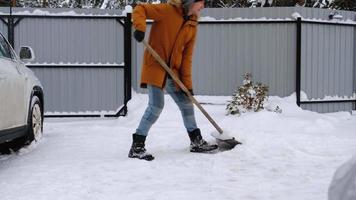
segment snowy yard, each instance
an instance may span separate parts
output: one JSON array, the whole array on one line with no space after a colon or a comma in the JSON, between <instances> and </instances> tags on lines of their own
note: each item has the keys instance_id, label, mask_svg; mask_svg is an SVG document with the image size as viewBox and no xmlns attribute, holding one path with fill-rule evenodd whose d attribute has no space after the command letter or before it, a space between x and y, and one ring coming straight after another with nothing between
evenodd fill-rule
<instances>
[{"instance_id":1,"label":"snowy yard","mask_svg":"<svg viewBox=\"0 0 356 200\"><path fill-rule=\"evenodd\" d=\"M131 133L133 133L146 106L147 96L135 94L129 104L129 116L116 119L46 119L43 138L39 144L30 146L15 154L0 156L0 192L1 200L47 200L51 199L76 200L146 199L159 200L175 199L184 200L210 199L267 200L326 200L328 188L335 170L356 152L356 116L345 112L326 114L321 114L302 110L295 105L293 96L284 98L273 97L269 99L273 105L279 105L284 111L280 114L270 112L248 113L238 117L225 115L225 105L208 105L204 106L223 129L244 143L231 151L214 154L194 154L189 152L189 139L183 127L178 109L167 95L164 112L151 130L147 143L147 149L157 157L151 162L126 158L131 142ZM197 109L196 112L197 120L207 141L214 141L210 134L214 129ZM226 103L231 97L211 97L197 96L200 102Z\"/></svg>"}]
</instances>

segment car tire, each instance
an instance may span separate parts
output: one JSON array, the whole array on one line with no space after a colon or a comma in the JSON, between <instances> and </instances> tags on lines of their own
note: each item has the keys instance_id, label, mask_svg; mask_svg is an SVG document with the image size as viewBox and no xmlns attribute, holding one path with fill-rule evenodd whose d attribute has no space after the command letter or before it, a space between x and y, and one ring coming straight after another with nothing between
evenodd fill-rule
<instances>
[{"instance_id":1,"label":"car tire","mask_svg":"<svg viewBox=\"0 0 356 200\"><path fill-rule=\"evenodd\" d=\"M18 150L26 145L30 145L33 140L37 141L42 138L43 126L43 116L42 105L40 100L37 96L33 96L31 100L30 108L28 116L28 120L27 127L28 125L28 130L26 135L11 142L10 143L11 149L14 151L18 151Z\"/></svg>"},{"instance_id":2,"label":"car tire","mask_svg":"<svg viewBox=\"0 0 356 200\"><path fill-rule=\"evenodd\" d=\"M41 139L43 130L43 116L42 105L40 99L36 96L34 96L31 101L30 114L29 112L28 123L29 130L28 135L28 141L26 141L30 143L34 140L39 141L37 140Z\"/></svg>"}]
</instances>

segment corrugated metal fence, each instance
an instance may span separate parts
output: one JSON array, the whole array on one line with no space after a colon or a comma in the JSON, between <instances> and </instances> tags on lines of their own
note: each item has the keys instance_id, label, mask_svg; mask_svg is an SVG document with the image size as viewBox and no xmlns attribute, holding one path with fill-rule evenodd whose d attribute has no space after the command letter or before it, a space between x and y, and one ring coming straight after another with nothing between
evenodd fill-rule
<instances>
[{"instance_id":1,"label":"corrugated metal fence","mask_svg":"<svg viewBox=\"0 0 356 200\"><path fill-rule=\"evenodd\" d=\"M204 18L200 23L193 64L194 93L202 95L231 95L234 89L242 83L242 75L246 72L252 72L254 80L269 84L270 95L287 96L295 92L305 92L309 98L301 98L297 100L303 108L323 112L328 112L352 109L352 100L356 91L356 29L349 21L328 23L328 16L335 11L321 9L299 8L234 8L230 9L205 9L202 16L209 16L218 19ZM138 44L129 37L124 40L122 11L94 10L43 10L36 14L37 10L30 9L31 16L20 15L21 19L15 28L15 49L27 45L33 47L37 56L35 62L30 65L43 82L46 93L46 111L54 115L56 111L82 113L100 111L113 111L125 104L125 98L129 92L124 86L124 82L132 78L133 88L141 92L145 91L138 88L143 50L142 44ZM124 61L124 51L131 51L124 48L124 42L132 44L132 77L124 76L125 70L129 70L125 65L130 65L131 60ZM339 11L344 20L355 20L355 12ZM296 21L291 15L297 11L303 18L299 29ZM7 35L6 26L3 21L0 25L0 30ZM18 9L17 13L28 9ZM7 12L2 8L0 12Z\"/></svg>"},{"instance_id":2,"label":"corrugated metal fence","mask_svg":"<svg viewBox=\"0 0 356 200\"><path fill-rule=\"evenodd\" d=\"M195 93L199 95L231 95L234 89L242 84L242 75L246 72L251 72L255 81L266 83L270 89L269 95L288 96L295 92L299 98L298 102L302 108L322 112L347 111L352 110L356 98L355 93L356 64L355 59L356 47L355 42L356 38L355 23L355 12L339 11L343 17L343 21L336 22L327 18L336 11L331 10L303 8L234 8L232 9L205 9L203 13L204 18L200 23L193 64L193 81ZM133 70L137 76L132 79L138 81L134 84L138 90L144 92L137 88L140 78L140 68L142 61L143 48L141 44L136 44L135 48L137 57L133 66L139 68ZM296 12L302 16L299 34L296 19L291 15ZM300 43L299 50L297 40L298 34L300 35ZM300 71L299 77L297 72L298 66ZM303 93L308 94L306 99Z\"/></svg>"},{"instance_id":3,"label":"corrugated metal fence","mask_svg":"<svg viewBox=\"0 0 356 200\"><path fill-rule=\"evenodd\" d=\"M118 11L109 13L102 10L92 14L85 10L79 10L75 12L67 10L32 10L26 12L22 9L15 9L13 17L15 21L14 36L14 47L17 51L21 46L31 46L34 50L36 57L35 62L27 64L35 73L44 85L46 116L79 116L124 115L126 111L126 103L130 98L131 87L125 89L125 69L131 67L124 64L124 44L125 16L118 15ZM2 15L3 21L0 27L3 33L7 36L8 28L5 24L9 22L8 15ZM132 30L129 24L128 30Z\"/></svg>"},{"instance_id":4,"label":"corrugated metal fence","mask_svg":"<svg viewBox=\"0 0 356 200\"><path fill-rule=\"evenodd\" d=\"M308 99L316 99L303 105L304 108L321 112L325 112L345 110L352 110L352 103L344 101L346 96L347 99L355 99L354 92L355 94L354 85L355 78L354 73L355 69L354 52L356 48L354 44L355 36L355 26L324 24L304 24L302 28L302 58L301 89L308 95ZM328 100L339 100L339 102L328 102ZM329 98L325 96L330 96Z\"/></svg>"}]
</instances>

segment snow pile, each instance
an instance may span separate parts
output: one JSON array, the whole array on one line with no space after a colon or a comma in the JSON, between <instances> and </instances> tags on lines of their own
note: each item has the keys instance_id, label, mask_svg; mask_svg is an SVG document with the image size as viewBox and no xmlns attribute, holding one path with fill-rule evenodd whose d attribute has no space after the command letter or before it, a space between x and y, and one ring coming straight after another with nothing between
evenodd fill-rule
<instances>
[{"instance_id":1,"label":"snow pile","mask_svg":"<svg viewBox=\"0 0 356 200\"><path fill-rule=\"evenodd\" d=\"M334 175L334 177L329 188L329 196L328 200L355 200L356 198L356 157L355 155L352 159L344 164L339 168L337 170Z\"/></svg>"},{"instance_id":2,"label":"snow pile","mask_svg":"<svg viewBox=\"0 0 356 200\"><path fill-rule=\"evenodd\" d=\"M147 105L148 95L134 93L128 105L128 116L115 119L45 119L44 137L40 144L22 151L23 153L0 157L0 188L2 200L45 200L49 199L88 200L101 199L110 200L123 199L127 200L140 199L170 200L223 199L326 200L328 193L328 186L337 167L356 153L356 117L346 112L323 114L303 110L296 106L295 94L285 98L269 97L269 106L279 105L283 111L279 114L266 111L245 113L240 116L226 116L225 109L227 101L231 96L223 97L197 96L198 101L207 103L203 106L223 130L244 143L232 150L215 154L194 154L189 152L189 140L177 107L169 96L165 96L165 107L157 123L153 126L147 139L147 149L157 157L151 162L129 159L127 155L131 144L131 135L135 130ZM216 141L210 135L215 129L200 112L196 110L197 122L205 139L210 142Z\"/></svg>"}]
</instances>

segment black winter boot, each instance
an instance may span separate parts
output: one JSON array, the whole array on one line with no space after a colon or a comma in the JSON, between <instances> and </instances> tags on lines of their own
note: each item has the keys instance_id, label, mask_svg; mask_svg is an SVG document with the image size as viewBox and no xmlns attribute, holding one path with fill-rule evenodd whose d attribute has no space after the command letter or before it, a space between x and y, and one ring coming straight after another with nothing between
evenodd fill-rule
<instances>
[{"instance_id":1,"label":"black winter boot","mask_svg":"<svg viewBox=\"0 0 356 200\"><path fill-rule=\"evenodd\" d=\"M207 153L211 153L218 148L218 145L214 144L210 144L205 141L202 137L201 134L200 129L196 129L188 133L191 141L190 148L190 152Z\"/></svg>"},{"instance_id":2,"label":"black winter boot","mask_svg":"<svg viewBox=\"0 0 356 200\"><path fill-rule=\"evenodd\" d=\"M128 156L130 158L134 158L143 159L149 161L153 160L154 158L152 155L146 152L145 145L146 136L139 135L137 134L132 134L133 142L130 150Z\"/></svg>"}]
</instances>

